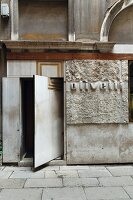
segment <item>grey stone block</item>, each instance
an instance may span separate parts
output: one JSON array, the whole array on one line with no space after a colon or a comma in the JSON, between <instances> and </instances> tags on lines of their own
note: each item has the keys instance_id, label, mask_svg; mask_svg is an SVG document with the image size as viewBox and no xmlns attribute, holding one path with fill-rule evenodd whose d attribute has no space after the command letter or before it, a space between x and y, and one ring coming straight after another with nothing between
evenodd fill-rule
<instances>
[{"instance_id":1,"label":"grey stone block","mask_svg":"<svg viewBox=\"0 0 133 200\"><path fill-rule=\"evenodd\" d=\"M56 200L86 200L85 194L83 189L81 188L54 188L52 189L44 189L43 192L42 200L53 200L51 199Z\"/></svg>"},{"instance_id":2,"label":"grey stone block","mask_svg":"<svg viewBox=\"0 0 133 200\"><path fill-rule=\"evenodd\" d=\"M98 186L99 184L98 180L95 178L64 178L63 181L63 185L66 187L85 187Z\"/></svg>"},{"instance_id":3,"label":"grey stone block","mask_svg":"<svg viewBox=\"0 0 133 200\"><path fill-rule=\"evenodd\" d=\"M107 167L107 168L111 173L113 176L133 176L133 166L114 166L112 167Z\"/></svg>"},{"instance_id":4,"label":"grey stone block","mask_svg":"<svg viewBox=\"0 0 133 200\"><path fill-rule=\"evenodd\" d=\"M97 177L107 177L105 176L109 177L112 175L107 171L109 170L104 169L106 170L102 169L103 170L97 169L90 169L88 170L78 170L79 175L81 178L85 177L83 178L87 177L85 178L90 177L94 177L92 178Z\"/></svg>"},{"instance_id":5,"label":"grey stone block","mask_svg":"<svg viewBox=\"0 0 133 200\"><path fill-rule=\"evenodd\" d=\"M18 188L23 188L23 187L25 183L26 179L0 179L0 188L8 189L15 188L13 189Z\"/></svg>"},{"instance_id":6,"label":"grey stone block","mask_svg":"<svg viewBox=\"0 0 133 200\"><path fill-rule=\"evenodd\" d=\"M21 179L26 178L35 178L33 179L38 178L44 178L44 172L42 171L33 172L31 171L15 171L15 173L14 171L10 177L11 178L23 178Z\"/></svg>"},{"instance_id":7,"label":"grey stone block","mask_svg":"<svg viewBox=\"0 0 133 200\"><path fill-rule=\"evenodd\" d=\"M11 172L16 171L31 171L31 167L17 167L9 166L11 167L8 166L6 167L2 170L8 172L13 171Z\"/></svg>"},{"instance_id":8,"label":"grey stone block","mask_svg":"<svg viewBox=\"0 0 133 200\"><path fill-rule=\"evenodd\" d=\"M125 192L123 188L119 187L94 187L92 188L85 188L85 192L88 200L113 200L120 199L118 200L126 198L129 199L129 197L126 192Z\"/></svg>"},{"instance_id":9,"label":"grey stone block","mask_svg":"<svg viewBox=\"0 0 133 200\"><path fill-rule=\"evenodd\" d=\"M46 171L45 174L45 178L55 178L70 177L78 177L78 172L75 170L61 170L59 171Z\"/></svg>"},{"instance_id":10,"label":"grey stone block","mask_svg":"<svg viewBox=\"0 0 133 200\"><path fill-rule=\"evenodd\" d=\"M88 164L119 163L128 163L133 161L133 124L131 123L127 125L121 124L104 124L77 125L73 125L67 126L67 164ZM126 174L126 169L125 172Z\"/></svg>"},{"instance_id":11,"label":"grey stone block","mask_svg":"<svg viewBox=\"0 0 133 200\"><path fill-rule=\"evenodd\" d=\"M39 171L47 171L60 170L60 166L48 166L46 167L45 167Z\"/></svg>"},{"instance_id":12,"label":"grey stone block","mask_svg":"<svg viewBox=\"0 0 133 200\"><path fill-rule=\"evenodd\" d=\"M7 199L14 200L41 200L42 193L42 189L5 189L1 191L0 196L0 200L9 200Z\"/></svg>"},{"instance_id":13,"label":"grey stone block","mask_svg":"<svg viewBox=\"0 0 133 200\"><path fill-rule=\"evenodd\" d=\"M50 188L63 187L62 180L61 178L55 179L57 178L50 179L50 178L48 179L28 179L26 182L24 187L27 188L40 188L38 187L43 188L43 187L46 188Z\"/></svg>"},{"instance_id":14,"label":"grey stone block","mask_svg":"<svg viewBox=\"0 0 133 200\"><path fill-rule=\"evenodd\" d=\"M75 165L73 166L60 166L60 170L84 170L89 169L89 166L85 165Z\"/></svg>"},{"instance_id":15,"label":"grey stone block","mask_svg":"<svg viewBox=\"0 0 133 200\"><path fill-rule=\"evenodd\" d=\"M133 179L132 178L128 176L123 176L125 177L109 177L99 178L100 185L103 186L127 186L125 185L129 186L127 185L133 185Z\"/></svg>"}]
</instances>

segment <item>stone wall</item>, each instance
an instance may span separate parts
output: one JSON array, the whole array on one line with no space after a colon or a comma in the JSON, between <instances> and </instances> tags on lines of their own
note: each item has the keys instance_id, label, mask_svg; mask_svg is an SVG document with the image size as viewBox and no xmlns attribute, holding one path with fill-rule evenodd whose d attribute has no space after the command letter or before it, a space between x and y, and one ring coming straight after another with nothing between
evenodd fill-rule
<instances>
[{"instance_id":1,"label":"stone wall","mask_svg":"<svg viewBox=\"0 0 133 200\"><path fill-rule=\"evenodd\" d=\"M104 123L128 123L128 65L127 61L110 61L104 60L106 61L94 60L88 60L80 61L77 60L73 61L66 61L66 94L67 124L73 124Z\"/></svg>"},{"instance_id":2,"label":"stone wall","mask_svg":"<svg viewBox=\"0 0 133 200\"><path fill-rule=\"evenodd\" d=\"M75 60L71 61L67 61L65 64L66 70L66 119L67 127L66 125L67 135L67 164L88 164L111 163L117 163L132 162L133 154L133 124L129 124L128 111L128 61L110 60Z\"/></svg>"},{"instance_id":3,"label":"stone wall","mask_svg":"<svg viewBox=\"0 0 133 200\"><path fill-rule=\"evenodd\" d=\"M67 7L67 1L28 1L20 0L19 3L19 38L23 40L43 40L50 41L48 40L57 41L66 41L67 39L67 12L68 12Z\"/></svg>"},{"instance_id":4,"label":"stone wall","mask_svg":"<svg viewBox=\"0 0 133 200\"><path fill-rule=\"evenodd\" d=\"M67 125L67 164L98 164L119 163L133 163L133 123L129 123L131 124L93 124L85 125L87 124L79 125Z\"/></svg>"}]
</instances>

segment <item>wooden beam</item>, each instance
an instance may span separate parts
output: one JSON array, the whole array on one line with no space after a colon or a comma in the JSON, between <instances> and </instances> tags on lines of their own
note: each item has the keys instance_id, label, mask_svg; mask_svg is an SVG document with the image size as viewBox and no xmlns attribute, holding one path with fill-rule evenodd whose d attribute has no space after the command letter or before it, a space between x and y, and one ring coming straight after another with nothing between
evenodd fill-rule
<instances>
[{"instance_id":1,"label":"wooden beam","mask_svg":"<svg viewBox=\"0 0 133 200\"><path fill-rule=\"evenodd\" d=\"M45 61L45 60L49 61L55 60L59 61L68 60L75 60L73 59L79 60L83 60L87 59L92 60L133 60L133 54L121 54L103 53L51 53L35 52L33 53L29 52L25 53L21 53L11 52L12 53L7 53L7 60L34 60Z\"/></svg>"}]
</instances>

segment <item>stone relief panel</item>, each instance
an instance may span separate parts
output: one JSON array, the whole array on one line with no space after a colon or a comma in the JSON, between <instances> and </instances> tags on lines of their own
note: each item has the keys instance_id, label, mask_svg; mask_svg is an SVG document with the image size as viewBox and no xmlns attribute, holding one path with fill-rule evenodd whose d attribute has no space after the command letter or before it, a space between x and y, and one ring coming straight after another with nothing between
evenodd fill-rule
<instances>
[{"instance_id":1,"label":"stone relief panel","mask_svg":"<svg viewBox=\"0 0 133 200\"><path fill-rule=\"evenodd\" d=\"M66 71L66 104L67 124L77 124L98 123L128 123L128 61L123 61L115 60L117 61L97 60L75 60L71 61L66 61L65 65Z\"/></svg>"}]
</instances>

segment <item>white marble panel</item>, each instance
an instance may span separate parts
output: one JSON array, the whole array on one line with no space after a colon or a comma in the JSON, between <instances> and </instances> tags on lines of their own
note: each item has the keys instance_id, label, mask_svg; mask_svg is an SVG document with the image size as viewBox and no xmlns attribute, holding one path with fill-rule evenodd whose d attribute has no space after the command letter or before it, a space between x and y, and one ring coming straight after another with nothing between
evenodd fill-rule
<instances>
[{"instance_id":1,"label":"white marble panel","mask_svg":"<svg viewBox=\"0 0 133 200\"><path fill-rule=\"evenodd\" d=\"M7 77L33 77L33 75L36 75L36 61L8 61L7 64Z\"/></svg>"}]
</instances>

